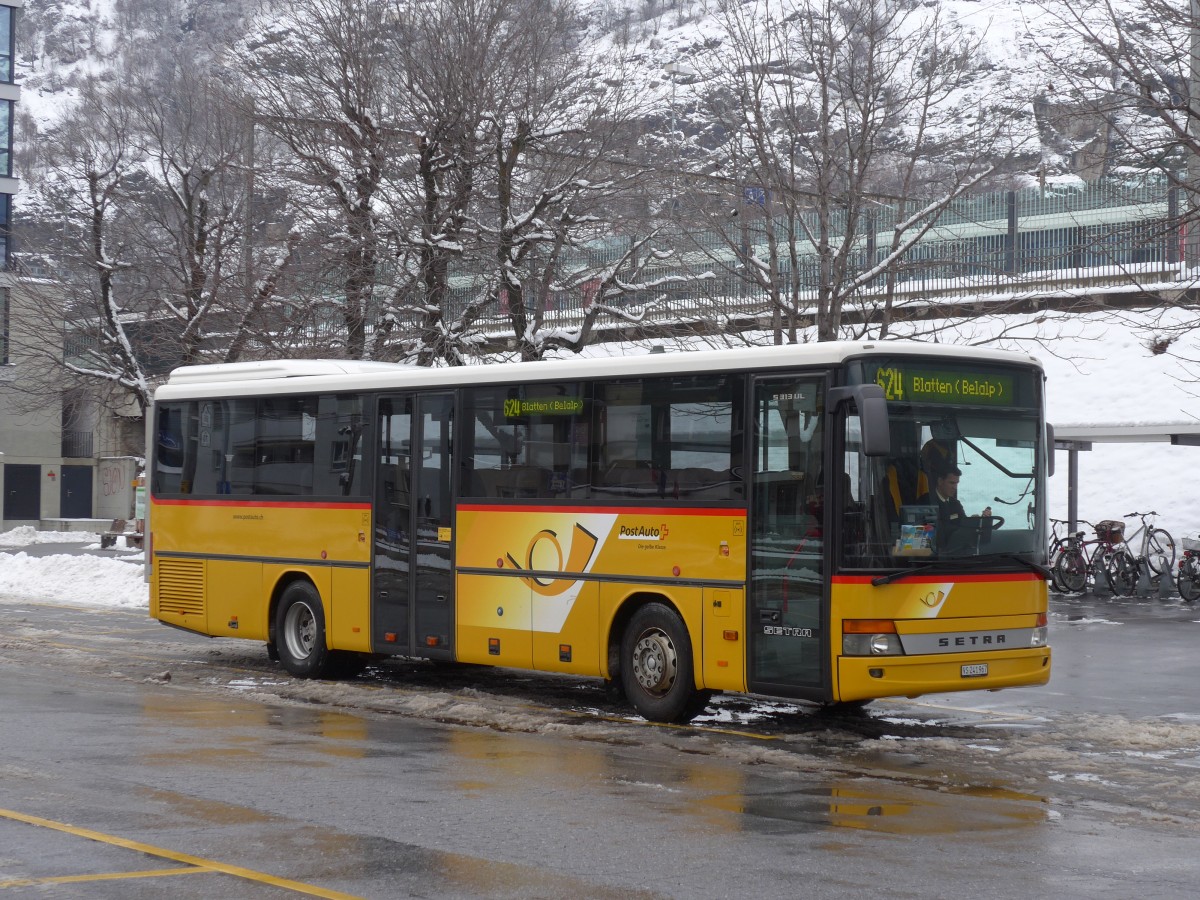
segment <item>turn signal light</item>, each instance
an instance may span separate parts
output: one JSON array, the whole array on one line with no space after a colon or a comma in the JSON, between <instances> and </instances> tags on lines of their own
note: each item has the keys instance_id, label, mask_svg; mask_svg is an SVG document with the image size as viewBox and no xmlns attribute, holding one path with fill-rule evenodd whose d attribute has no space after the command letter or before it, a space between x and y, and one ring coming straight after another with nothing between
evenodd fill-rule
<instances>
[{"instance_id":1,"label":"turn signal light","mask_svg":"<svg viewBox=\"0 0 1200 900\"><path fill-rule=\"evenodd\" d=\"M843 620L842 627L843 634L865 634L888 633L893 634L897 633L895 622L891 620L856 619L858 620Z\"/></svg>"}]
</instances>

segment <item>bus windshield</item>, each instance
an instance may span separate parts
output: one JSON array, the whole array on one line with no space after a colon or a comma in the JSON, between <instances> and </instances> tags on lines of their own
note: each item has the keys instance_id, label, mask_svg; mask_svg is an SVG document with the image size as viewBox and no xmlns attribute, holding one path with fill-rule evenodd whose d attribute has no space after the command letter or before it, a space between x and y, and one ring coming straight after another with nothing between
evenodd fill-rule
<instances>
[{"instance_id":1,"label":"bus windshield","mask_svg":"<svg viewBox=\"0 0 1200 900\"><path fill-rule=\"evenodd\" d=\"M869 380L884 386L888 401L892 451L887 457L869 457L859 451L857 416L850 414L845 421L845 488L849 493L842 537L842 563L849 568L900 569L935 561L1014 557L1040 563L1044 543L1040 511L1045 484L1038 476L1040 454L1044 454L1038 386L1032 371L929 372L906 363L903 371L885 364L867 366ZM934 397L910 389L928 384L945 386ZM903 378L904 386L888 384L895 378Z\"/></svg>"}]
</instances>

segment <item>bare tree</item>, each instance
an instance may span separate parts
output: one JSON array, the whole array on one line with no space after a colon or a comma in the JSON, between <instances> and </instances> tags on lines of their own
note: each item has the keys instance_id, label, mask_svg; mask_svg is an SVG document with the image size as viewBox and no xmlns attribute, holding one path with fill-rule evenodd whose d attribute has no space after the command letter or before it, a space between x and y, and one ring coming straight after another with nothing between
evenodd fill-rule
<instances>
[{"instance_id":1,"label":"bare tree","mask_svg":"<svg viewBox=\"0 0 1200 900\"><path fill-rule=\"evenodd\" d=\"M34 186L35 215L26 233L25 258L42 263L46 303L38 308L65 329L67 350L45 355L44 384L54 384L61 376L95 383L98 396L109 396L114 386L130 392L142 410L148 405L154 379L173 366L223 358L271 326L261 318L242 311L246 185L241 160L246 129L238 126L234 109L210 77L184 63L163 71L150 65L130 67L119 82L86 84L77 107L45 138L46 171ZM271 298L289 261L287 256L259 264L265 276L256 289L260 307Z\"/></svg>"},{"instance_id":2,"label":"bare tree","mask_svg":"<svg viewBox=\"0 0 1200 900\"><path fill-rule=\"evenodd\" d=\"M126 211L122 207L128 182L141 172L140 161L132 145L131 109L94 82L85 85L72 116L46 140L50 171L44 191L48 207L57 211L60 235L52 235L47 228L30 236L28 252L47 261L52 271L35 287L41 301L22 303L21 332L65 334L65 348L56 342L41 341L29 348L40 360L37 377L30 381L56 393L76 379L97 382L103 395L115 387L128 392L143 412L151 401L151 378L139 349L137 334L143 315L135 260L137 245L123 226Z\"/></svg>"},{"instance_id":3,"label":"bare tree","mask_svg":"<svg viewBox=\"0 0 1200 900\"><path fill-rule=\"evenodd\" d=\"M610 65L574 42L579 25L575 6L562 0L526 0L510 53L495 74L492 105L487 123L492 155L480 229L492 246L496 262L496 284L504 299L517 353L523 360L542 357L547 300L555 287L566 287L558 275L566 250L580 247L586 239L616 227L614 201L644 179L642 169L627 158L631 122L644 113L643 105L615 60ZM588 311L592 320L603 306Z\"/></svg>"},{"instance_id":4,"label":"bare tree","mask_svg":"<svg viewBox=\"0 0 1200 900\"><path fill-rule=\"evenodd\" d=\"M408 139L395 125L397 87L390 77L388 61L396 23L389 4L378 0L300 0L283 10L273 9L263 15L237 50L257 122L287 145L291 153L294 190L310 192L306 230L323 236L342 295L338 299L344 332L343 355L362 359L373 350L366 337L380 322L380 304L376 297L382 240L379 206L385 189L386 166L398 142Z\"/></svg>"},{"instance_id":5,"label":"bare tree","mask_svg":"<svg viewBox=\"0 0 1200 900\"><path fill-rule=\"evenodd\" d=\"M413 136L414 155L391 161L401 174L395 181L397 253L407 280L398 282L389 312L398 320L411 319L416 325L408 337L398 338L407 360L459 364L478 352L479 329L502 315L508 320L518 356L529 359L540 357L547 307L554 295L570 290L575 269L563 276L564 259L590 236L606 231L604 207L629 188L641 170L615 155L625 145L637 107L614 61L597 59L579 40L582 32L575 5L559 0L444 0L397 9L401 39L395 43L407 105L402 127ZM459 290L451 291L451 273L458 275ZM561 345L570 341L560 332L553 332Z\"/></svg>"},{"instance_id":6,"label":"bare tree","mask_svg":"<svg viewBox=\"0 0 1200 900\"><path fill-rule=\"evenodd\" d=\"M1102 0L1068 3L1061 0L1042 0L1035 12L1040 49L1047 68L1039 99L1044 119L1061 126L1048 139L1057 137L1064 167L1107 175L1120 168L1127 174L1156 173L1181 190L1185 202L1174 225L1187 222L1189 265L1200 265L1200 125L1200 12L1196 4L1177 0L1148 0L1133 7Z\"/></svg>"},{"instance_id":7,"label":"bare tree","mask_svg":"<svg viewBox=\"0 0 1200 900\"><path fill-rule=\"evenodd\" d=\"M728 218L729 198L707 220L726 240L736 273L767 295L775 317L776 342L796 341L811 311L819 341L841 336L844 312L854 301L871 306L881 334L887 334L893 284L886 278L954 200L981 182L1012 154L1003 141L1006 116L973 88L978 45L941 14L938 4L909 5L875 0L791 0L783 4L730 2L719 7L724 31L720 46L693 60L703 86L700 109L717 150L695 160L706 169L706 185L718 181L737 186L733 222ZM876 231L885 231L885 244L876 246ZM879 224L886 208L890 221Z\"/></svg>"}]
</instances>

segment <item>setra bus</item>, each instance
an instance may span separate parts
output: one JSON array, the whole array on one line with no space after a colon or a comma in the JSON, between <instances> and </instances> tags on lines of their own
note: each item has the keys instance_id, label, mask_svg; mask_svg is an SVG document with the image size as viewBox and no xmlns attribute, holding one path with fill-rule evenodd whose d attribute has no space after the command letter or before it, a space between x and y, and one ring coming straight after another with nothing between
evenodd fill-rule
<instances>
[{"instance_id":1,"label":"setra bus","mask_svg":"<svg viewBox=\"0 0 1200 900\"><path fill-rule=\"evenodd\" d=\"M1046 484L1053 443L1044 421L1043 371L1034 357L998 351L901 342L833 343L433 369L392 364L327 361L252 362L178 368L157 391L148 430L151 484L147 551L151 617L195 633L257 640L294 676L329 677L357 672L367 661L391 655L598 676L621 690L642 717L667 722L694 718L715 691L746 692L832 704L859 704L881 697L1042 684L1051 676L1047 639ZM935 488L947 471L959 471L959 512L944 515Z\"/></svg>"}]
</instances>

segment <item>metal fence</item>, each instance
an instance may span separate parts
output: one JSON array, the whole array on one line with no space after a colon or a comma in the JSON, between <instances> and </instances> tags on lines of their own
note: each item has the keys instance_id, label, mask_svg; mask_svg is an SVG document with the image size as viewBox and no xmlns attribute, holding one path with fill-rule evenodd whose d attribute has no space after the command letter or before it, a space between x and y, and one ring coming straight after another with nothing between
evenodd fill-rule
<instances>
[{"instance_id":1,"label":"metal fence","mask_svg":"<svg viewBox=\"0 0 1200 900\"><path fill-rule=\"evenodd\" d=\"M937 302L939 298L991 298L1027 296L1031 293L1172 283L1189 276L1181 264L1181 230L1174 212L1179 207L1166 180L1151 178L1003 192L960 198L948 206L920 242L889 264L882 275L865 281L854 293L856 303L866 308L888 296L892 303ZM762 220L734 235L680 232L657 236L654 247L670 252L616 298L604 298L615 305L646 310L650 318L761 314L767 305L767 293L748 276L748 264L768 270L764 224ZM575 276L573 289L547 292L531 282L530 295L546 294L545 323L561 327L580 323L585 308L595 301L598 282L580 276L601 273L628 252L635 239L613 236L562 258L559 273ZM876 207L869 222L861 223L849 256L846 279L852 279L889 260L896 208ZM821 283L819 258L812 244L800 243L796 271L783 262L772 275L779 285L792 285L797 314L810 313ZM453 315L488 288L485 276L460 273L454 280L449 313ZM656 288L645 287L652 278L679 276L685 281ZM488 320L501 325L505 315L503 297Z\"/></svg>"}]
</instances>

